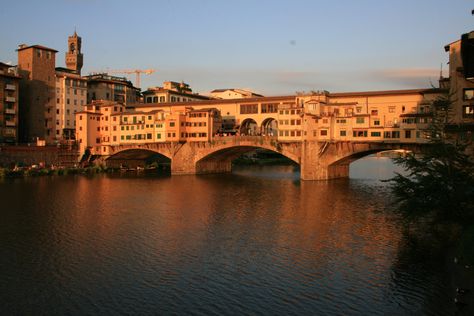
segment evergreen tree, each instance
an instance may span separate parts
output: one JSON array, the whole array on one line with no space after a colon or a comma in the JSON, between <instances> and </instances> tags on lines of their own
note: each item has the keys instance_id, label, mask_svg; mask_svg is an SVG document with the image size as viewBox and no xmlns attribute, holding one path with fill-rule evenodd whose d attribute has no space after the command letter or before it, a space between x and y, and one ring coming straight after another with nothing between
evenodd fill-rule
<instances>
[{"instance_id":1,"label":"evergreen tree","mask_svg":"<svg viewBox=\"0 0 474 316\"><path fill-rule=\"evenodd\" d=\"M452 112L452 105L449 95L444 95L433 102L432 107L433 117L426 135L430 139L429 143L423 146L420 154L410 153L395 159L395 163L404 167L406 175L398 174L388 181L399 205L399 209L402 214L409 222L418 221L427 221L432 224L447 222L457 223L466 226L474 223L474 159L466 153L468 143L460 138L456 133L446 133L446 127Z\"/></svg>"}]
</instances>

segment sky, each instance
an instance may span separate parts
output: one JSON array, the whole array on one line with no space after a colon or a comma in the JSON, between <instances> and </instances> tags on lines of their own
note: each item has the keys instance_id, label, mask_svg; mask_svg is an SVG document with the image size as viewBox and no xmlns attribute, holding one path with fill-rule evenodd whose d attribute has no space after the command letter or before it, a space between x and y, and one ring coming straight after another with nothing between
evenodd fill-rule
<instances>
[{"instance_id":1,"label":"sky","mask_svg":"<svg viewBox=\"0 0 474 316\"><path fill-rule=\"evenodd\" d=\"M267 96L293 94L298 91L325 90L333 92L425 88L436 84L442 67L446 76L448 56L443 47L447 44L459 39L461 35L474 29L473 2L465 0L332 0L325 1L281 0L163 0L159 1L57 0L30 1L16 0L8 3L0 12L0 62L17 63L16 47L20 44L48 46L57 50L56 67L64 67L64 54L67 49L67 37L76 31L82 38L82 51L84 55L83 73L128 69L156 69L152 75L141 75L141 88L161 86L163 81L185 81L195 92L206 94L216 88L244 88ZM135 75L115 74L135 81Z\"/></svg>"}]
</instances>

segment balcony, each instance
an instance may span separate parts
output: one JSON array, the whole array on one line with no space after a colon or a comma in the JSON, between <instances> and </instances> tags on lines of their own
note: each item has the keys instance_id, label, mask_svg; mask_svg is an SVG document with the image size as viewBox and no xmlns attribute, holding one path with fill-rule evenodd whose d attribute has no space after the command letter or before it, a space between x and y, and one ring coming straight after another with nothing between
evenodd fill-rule
<instances>
[{"instance_id":1,"label":"balcony","mask_svg":"<svg viewBox=\"0 0 474 316\"><path fill-rule=\"evenodd\" d=\"M5 123L6 126L8 127L12 127L16 126L16 125L15 121L10 120L6 120Z\"/></svg>"},{"instance_id":2,"label":"balcony","mask_svg":"<svg viewBox=\"0 0 474 316\"><path fill-rule=\"evenodd\" d=\"M16 102L16 98L15 97L7 96L5 98L6 103L7 102Z\"/></svg>"},{"instance_id":3,"label":"balcony","mask_svg":"<svg viewBox=\"0 0 474 316\"><path fill-rule=\"evenodd\" d=\"M15 109L7 109L9 108L5 109L5 113L8 114L14 114L12 115L16 114L16 113Z\"/></svg>"},{"instance_id":4,"label":"balcony","mask_svg":"<svg viewBox=\"0 0 474 316\"><path fill-rule=\"evenodd\" d=\"M14 91L16 90L16 86L12 84L6 84L5 89L8 90Z\"/></svg>"}]
</instances>

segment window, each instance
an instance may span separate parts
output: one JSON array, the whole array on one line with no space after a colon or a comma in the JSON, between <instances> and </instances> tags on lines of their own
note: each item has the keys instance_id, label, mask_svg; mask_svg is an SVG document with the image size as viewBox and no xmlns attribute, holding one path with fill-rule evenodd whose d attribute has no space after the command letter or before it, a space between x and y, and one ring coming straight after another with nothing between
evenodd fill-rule
<instances>
[{"instance_id":1,"label":"window","mask_svg":"<svg viewBox=\"0 0 474 316\"><path fill-rule=\"evenodd\" d=\"M375 115L374 116L378 115L378 110L376 109L372 109L371 111L371 115Z\"/></svg>"},{"instance_id":2,"label":"window","mask_svg":"<svg viewBox=\"0 0 474 316\"><path fill-rule=\"evenodd\" d=\"M391 132L389 131L385 131L384 134L384 138L391 138Z\"/></svg>"},{"instance_id":3,"label":"window","mask_svg":"<svg viewBox=\"0 0 474 316\"><path fill-rule=\"evenodd\" d=\"M277 113L278 104L274 103L270 104L262 104L261 107L261 113Z\"/></svg>"},{"instance_id":4,"label":"window","mask_svg":"<svg viewBox=\"0 0 474 316\"><path fill-rule=\"evenodd\" d=\"M395 108L397 107L393 106L389 106L389 113L395 113Z\"/></svg>"},{"instance_id":5,"label":"window","mask_svg":"<svg viewBox=\"0 0 474 316\"><path fill-rule=\"evenodd\" d=\"M464 90L463 99L466 100L473 100L474 98L474 89L470 88L471 89L464 89L463 92Z\"/></svg>"},{"instance_id":6,"label":"window","mask_svg":"<svg viewBox=\"0 0 474 316\"><path fill-rule=\"evenodd\" d=\"M161 133L158 133L157 135L157 139L161 139Z\"/></svg>"},{"instance_id":7,"label":"window","mask_svg":"<svg viewBox=\"0 0 474 316\"><path fill-rule=\"evenodd\" d=\"M240 107L240 114L257 114L258 112L258 104L241 104Z\"/></svg>"},{"instance_id":8,"label":"window","mask_svg":"<svg viewBox=\"0 0 474 316\"><path fill-rule=\"evenodd\" d=\"M400 138L400 132L398 131L392 131L391 136L391 138Z\"/></svg>"},{"instance_id":9,"label":"window","mask_svg":"<svg viewBox=\"0 0 474 316\"><path fill-rule=\"evenodd\" d=\"M361 113L362 111L362 107L356 107L356 113Z\"/></svg>"},{"instance_id":10,"label":"window","mask_svg":"<svg viewBox=\"0 0 474 316\"><path fill-rule=\"evenodd\" d=\"M353 131L353 137L367 137L367 133L366 129L365 131L358 130L360 131Z\"/></svg>"},{"instance_id":11,"label":"window","mask_svg":"<svg viewBox=\"0 0 474 316\"><path fill-rule=\"evenodd\" d=\"M327 136L328 132L327 134L327 130L320 130L320 136Z\"/></svg>"},{"instance_id":12,"label":"window","mask_svg":"<svg viewBox=\"0 0 474 316\"><path fill-rule=\"evenodd\" d=\"M380 124L380 120L374 120L373 122L374 126L379 126Z\"/></svg>"},{"instance_id":13,"label":"window","mask_svg":"<svg viewBox=\"0 0 474 316\"><path fill-rule=\"evenodd\" d=\"M172 127L176 126L175 125L175 122L169 122L169 126Z\"/></svg>"},{"instance_id":14,"label":"window","mask_svg":"<svg viewBox=\"0 0 474 316\"><path fill-rule=\"evenodd\" d=\"M341 136L345 137L346 135L346 131L344 130L340 130L340 136Z\"/></svg>"},{"instance_id":15,"label":"window","mask_svg":"<svg viewBox=\"0 0 474 316\"><path fill-rule=\"evenodd\" d=\"M356 123L359 124L363 124L365 121L364 117L357 117L356 119Z\"/></svg>"},{"instance_id":16,"label":"window","mask_svg":"<svg viewBox=\"0 0 474 316\"><path fill-rule=\"evenodd\" d=\"M463 106L463 116L464 118L469 117L473 117L474 115L474 106L470 105L471 106Z\"/></svg>"},{"instance_id":17,"label":"window","mask_svg":"<svg viewBox=\"0 0 474 316\"><path fill-rule=\"evenodd\" d=\"M380 137L381 136L381 132L371 132L371 137Z\"/></svg>"},{"instance_id":18,"label":"window","mask_svg":"<svg viewBox=\"0 0 474 316\"><path fill-rule=\"evenodd\" d=\"M405 138L410 139L411 137L411 130L405 130Z\"/></svg>"}]
</instances>

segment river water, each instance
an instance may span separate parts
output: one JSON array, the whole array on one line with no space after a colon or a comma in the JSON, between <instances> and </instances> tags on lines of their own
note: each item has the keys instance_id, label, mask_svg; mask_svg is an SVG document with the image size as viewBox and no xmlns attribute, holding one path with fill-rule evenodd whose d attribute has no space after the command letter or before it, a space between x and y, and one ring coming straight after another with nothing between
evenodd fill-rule
<instances>
[{"instance_id":1,"label":"river water","mask_svg":"<svg viewBox=\"0 0 474 316\"><path fill-rule=\"evenodd\" d=\"M277 315L409 315L414 314L445 315L454 313L449 292L449 282L439 258L429 256L403 240L399 220L391 211L391 196L386 184L377 179L389 178L395 168L387 158L370 158L351 164L351 178L326 182L300 182L298 172L291 166L239 167L231 174L222 175L157 177L129 175L65 176L18 179L0 182L1 215L0 228L0 299L2 314L171 314L221 315L226 314Z\"/></svg>"}]
</instances>

